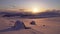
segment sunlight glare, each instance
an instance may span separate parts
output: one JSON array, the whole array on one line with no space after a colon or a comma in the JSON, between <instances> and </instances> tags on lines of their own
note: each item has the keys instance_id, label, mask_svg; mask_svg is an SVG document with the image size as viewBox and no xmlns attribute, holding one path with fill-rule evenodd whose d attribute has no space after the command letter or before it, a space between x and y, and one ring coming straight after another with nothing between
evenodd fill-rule
<instances>
[{"instance_id":1,"label":"sunlight glare","mask_svg":"<svg viewBox=\"0 0 60 34\"><path fill-rule=\"evenodd\" d=\"M36 8L33 8L32 11L34 13L38 13L40 11Z\"/></svg>"}]
</instances>

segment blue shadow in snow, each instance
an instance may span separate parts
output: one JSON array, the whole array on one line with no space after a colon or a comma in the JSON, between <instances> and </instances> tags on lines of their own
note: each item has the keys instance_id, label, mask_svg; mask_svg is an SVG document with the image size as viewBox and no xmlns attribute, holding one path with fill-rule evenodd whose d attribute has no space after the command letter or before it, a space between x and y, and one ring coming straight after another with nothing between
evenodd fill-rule
<instances>
[{"instance_id":1,"label":"blue shadow in snow","mask_svg":"<svg viewBox=\"0 0 60 34\"><path fill-rule=\"evenodd\" d=\"M17 20L14 25L15 26L13 26L10 28L5 29L1 30L0 31L1 32L13 31L24 29L27 29L23 22L22 22L18 20Z\"/></svg>"}]
</instances>

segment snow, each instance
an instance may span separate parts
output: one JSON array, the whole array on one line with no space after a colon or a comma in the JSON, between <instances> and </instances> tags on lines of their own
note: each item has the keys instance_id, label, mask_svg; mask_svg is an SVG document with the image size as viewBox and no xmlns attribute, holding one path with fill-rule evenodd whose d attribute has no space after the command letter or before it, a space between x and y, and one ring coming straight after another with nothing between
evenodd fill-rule
<instances>
[{"instance_id":1,"label":"snow","mask_svg":"<svg viewBox=\"0 0 60 34\"><path fill-rule=\"evenodd\" d=\"M6 29L12 27L10 26L14 26L15 22L18 20L23 21L23 23L24 23L26 27L31 27L31 29L22 29L14 31L1 32L0 33L1 34L60 34L60 17L50 18L46 18L34 19L30 19L18 18L6 18L0 17L0 30ZM36 25L32 25L29 23L33 21L35 21ZM44 25L46 26L43 26Z\"/></svg>"}]
</instances>

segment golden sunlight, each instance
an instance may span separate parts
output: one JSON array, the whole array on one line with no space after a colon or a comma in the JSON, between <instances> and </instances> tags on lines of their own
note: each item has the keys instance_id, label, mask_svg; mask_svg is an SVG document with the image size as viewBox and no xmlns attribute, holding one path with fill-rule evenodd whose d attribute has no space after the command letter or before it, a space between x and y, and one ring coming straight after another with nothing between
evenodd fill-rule
<instances>
[{"instance_id":1,"label":"golden sunlight","mask_svg":"<svg viewBox=\"0 0 60 34\"><path fill-rule=\"evenodd\" d=\"M39 11L39 9L37 8L33 8L32 11L32 13L38 13Z\"/></svg>"}]
</instances>

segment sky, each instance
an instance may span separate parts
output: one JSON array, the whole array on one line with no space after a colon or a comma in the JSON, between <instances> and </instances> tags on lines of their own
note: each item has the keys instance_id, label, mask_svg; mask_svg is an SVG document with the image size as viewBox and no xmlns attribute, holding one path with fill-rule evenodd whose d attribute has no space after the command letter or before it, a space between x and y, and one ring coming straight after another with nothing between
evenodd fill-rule
<instances>
[{"instance_id":1,"label":"sky","mask_svg":"<svg viewBox=\"0 0 60 34\"><path fill-rule=\"evenodd\" d=\"M20 8L27 9L37 8L42 9L56 9L60 10L60 0L0 0L0 9L22 9Z\"/></svg>"}]
</instances>

